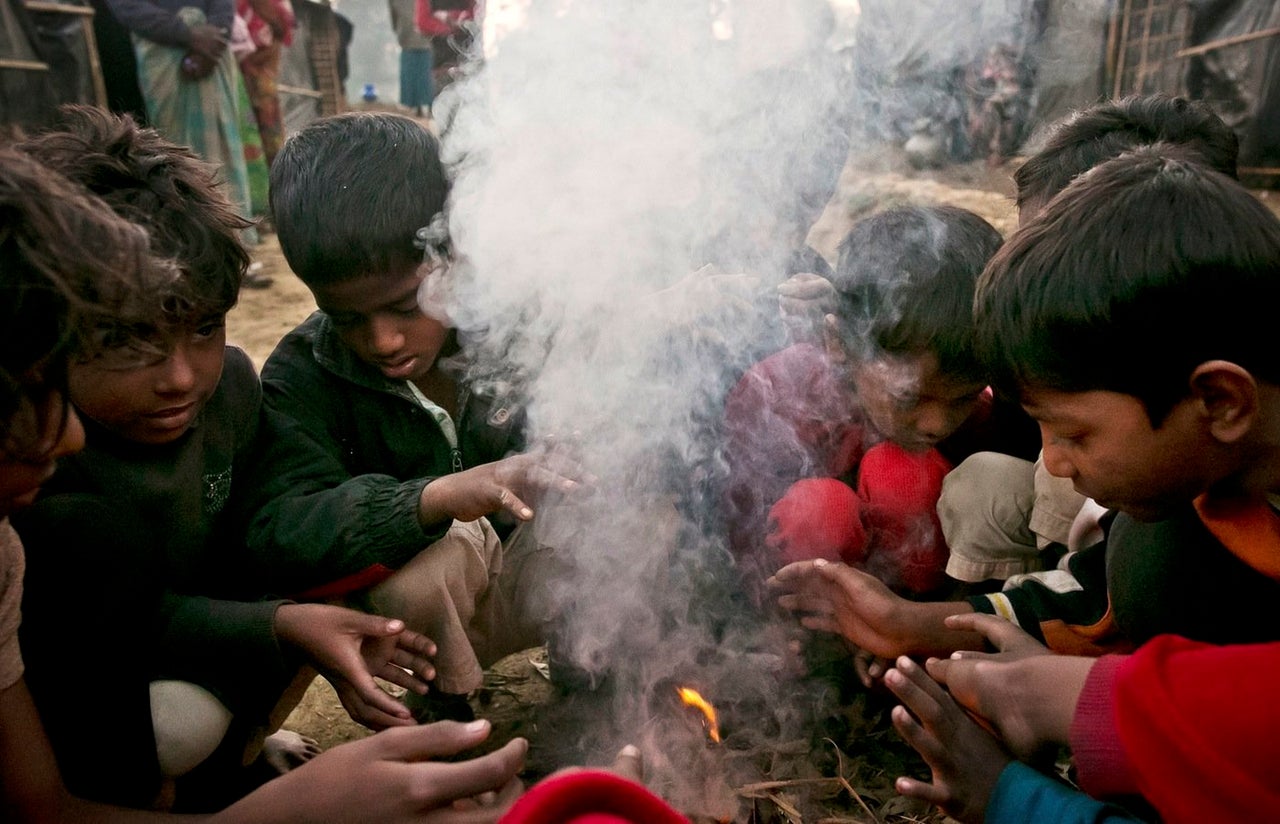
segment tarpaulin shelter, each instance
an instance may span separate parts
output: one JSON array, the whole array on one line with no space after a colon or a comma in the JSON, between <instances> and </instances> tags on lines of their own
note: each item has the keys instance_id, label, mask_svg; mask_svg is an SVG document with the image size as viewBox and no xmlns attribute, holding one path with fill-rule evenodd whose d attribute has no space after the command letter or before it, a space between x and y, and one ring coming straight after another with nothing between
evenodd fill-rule
<instances>
[{"instance_id":1,"label":"tarpaulin shelter","mask_svg":"<svg viewBox=\"0 0 1280 824\"><path fill-rule=\"evenodd\" d=\"M0 0L0 124L7 126L36 126L49 122L59 106L65 103L105 104L106 96L92 25L93 9L78 0Z\"/></svg>"}]
</instances>

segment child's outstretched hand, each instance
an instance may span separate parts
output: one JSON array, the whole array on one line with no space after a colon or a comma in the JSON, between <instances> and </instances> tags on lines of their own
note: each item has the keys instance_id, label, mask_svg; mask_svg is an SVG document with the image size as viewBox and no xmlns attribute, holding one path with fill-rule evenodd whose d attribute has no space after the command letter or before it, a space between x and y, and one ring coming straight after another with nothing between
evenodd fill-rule
<instances>
[{"instance_id":1,"label":"child's outstretched hand","mask_svg":"<svg viewBox=\"0 0 1280 824\"><path fill-rule=\"evenodd\" d=\"M406 629L402 621L326 604L286 604L277 609L275 627L278 636L304 652L313 666L330 681L352 719L373 729L416 724L407 707L384 691L374 680L375 676L419 694L425 694L435 674L432 659L436 652L436 644L423 635Z\"/></svg>"},{"instance_id":2,"label":"child's outstretched hand","mask_svg":"<svg viewBox=\"0 0 1280 824\"><path fill-rule=\"evenodd\" d=\"M491 727L486 720L468 723L440 722L403 729L393 729L335 747L308 763L272 781L210 820L220 822L291 820L353 824L374 821L384 824L484 824L497 821L524 789L516 775L523 767L528 742L519 738L484 756L455 762L437 761L477 746L488 736Z\"/></svg>"},{"instance_id":3,"label":"child's outstretched hand","mask_svg":"<svg viewBox=\"0 0 1280 824\"><path fill-rule=\"evenodd\" d=\"M1013 753L1023 760L1034 760L1046 749L1066 744L1078 697L1096 659L1054 654L1002 619L987 615L967 614L947 618L948 627L981 632L1000 652L996 653L956 652L949 659L929 661L926 666L931 675L946 686L960 704L991 723Z\"/></svg>"},{"instance_id":4,"label":"child's outstretched hand","mask_svg":"<svg viewBox=\"0 0 1280 824\"><path fill-rule=\"evenodd\" d=\"M904 796L922 799L939 807L950 816L963 822L982 822L989 798L1001 774L1012 758L992 735L975 723L941 686L910 658L903 657L885 674L884 683L904 704L893 709L891 718L897 731L924 759L932 771L931 783L904 776L896 780L895 789Z\"/></svg>"},{"instance_id":5,"label":"child's outstretched hand","mask_svg":"<svg viewBox=\"0 0 1280 824\"><path fill-rule=\"evenodd\" d=\"M470 521L504 511L521 521L530 520L534 514L533 506L548 492L572 494L590 480L577 462L560 451L537 451L515 455L438 478L424 487L419 503L419 521L425 525L438 523L447 519Z\"/></svg>"},{"instance_id":6,"label":"child's outstretched hand","mask_svg":"<svg viewBox=\"0 0 1280 824\"><path fill-rule=\"evenodd\" d=\"M796 343L815 343L820 342L825 315L836 310L837 293L832 283L823 276L812 273L797 273L777 286L777 291L780 315L792 341Z\"/></svg>"},{"instance_id":7,"label":"child's outstretched hand","mask_svg":"<svg viewBox=\"0 0 1280 824\"><path fill-rule=\"evenodd\" d=\"M820 559L789 564L767 580L769 589L778 594L777 601L780 607L798 615L803 626L809 629L839 634L852 643L877 655L892 657L902 653L902 640L895 629L895 611L901 598L895 595L877 578L843 564Z\"/></svg>"}]
</instances>

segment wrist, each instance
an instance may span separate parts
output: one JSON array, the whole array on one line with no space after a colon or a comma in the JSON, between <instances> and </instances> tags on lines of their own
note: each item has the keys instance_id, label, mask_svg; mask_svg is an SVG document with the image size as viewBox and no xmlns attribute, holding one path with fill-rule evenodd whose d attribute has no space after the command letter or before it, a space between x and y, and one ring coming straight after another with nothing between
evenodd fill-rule
<instances>
[{"instance_id":1,"label":"wrist","mask_svg":"<svg viewBox=\"0 0 1280 824\"><path fill-rule=\"evenodd\" d=\"M447 497L448 487L448 475L438 478L427 481L423 487L419 496L417 514L419 525L424 529L428 529L441 523L450 518L444 502Z\"/></svg>"}]
</instances>

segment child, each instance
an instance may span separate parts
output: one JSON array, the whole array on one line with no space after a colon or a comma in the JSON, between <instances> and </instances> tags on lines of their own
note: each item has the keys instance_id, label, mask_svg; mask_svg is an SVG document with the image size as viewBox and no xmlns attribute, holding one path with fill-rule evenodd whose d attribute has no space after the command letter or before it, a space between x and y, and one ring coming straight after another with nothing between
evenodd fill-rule
<instances>
[{"instance_id":1,"label":"child","mask_svg":"<svg viewBox=\"0 0 1280 824\"><path fill-rule=\"evenodd\" d=\"M962 582L1004 581L1010 576L1054 567L1069 544L1072 524L1085 506L1087 500L1072 489L1069 480L1051 477L1039 459L1033 464L1008 455L977 452L954 470L944 481L938 509L942 530L951 551L946 574ZM1019 220L1029 222L1050 199L1083 172L1126 151L1158 141L1181 146L1211 168L1235 178L1238 140L1229 126L1203 103L1157 94L1109 101L1075 113L1054 125L1043 146L1015 172Z\"/></svg>"},{"instance_id":2,"label":"child","mask_svg":"<svg viewBox=\"0 0 1280 824\"><path fill-rule=\"evenodd\" d=\"M172 816L90 803L69 795L25 681L17 635L25 552L7 517L30 503L56 463L83 446L85 433L75 412L66 402L68 349L101 320L131 317L139 298L171 284L172 270L150 266L146 232L115 215L112 209L24 155L0 147L0 205L7 229L0 239L0 491L0 807L8 821L30 824L93 821L125 824L182 820ZM419 821L431 810L452 807L454 800L496 791L507 804L520 786L514 775L521 767L526 745L520 738L484 758L452 764L427 761L477 746L489 730L482 721L473 728L444 724L388 732L333 749L208 820L246 824L285 820L348 820L358 816L389 823ZM110 669L78 668L77 678L92 677L96 687L110 681ZM73 649L70 656L82 662L84 653L119 640L108 636ZM59 705L46 713L88 722L69 705ZM88 624L71 637L83 637Z\"/></svg>"},{"instance_id":3,"label":"child","mask_svg":"<svg viewBox=\"0 0 1280 824\"><path fill-rule=\"evenodd\" d=\"M1090 654L1131 649L1158 634L1173 633L1209 643L1273 641L1278 634L1272 605L1280 593L1280 583L1241 525L1265 523L1269 509L1244 507L1230 493L1262 495L1255 485L1272 458L1262 438L1267 408L1254 399L1248 416L1236 407L1241 369L1252 383L1268 380L1262 315L1249 326L1243 310L1230 315L1220 308L1240 296L1270 288L1276 219L1252 198L1239 195L1228 179L1180 157L1175 147L1157 146L1079 181L1092 183L1090 198L1076 185L1060 196L1064 206L1039 219L993 260L989 278L994 285L1005 270L1030 271L1020 256L1034 252L1048 282L1070 294L1043 289L1039 304L1001 315L979 303L979 341L1033 416L1041 419L1046 469L1072 479L1078 492L1122 513L1110 524L1105 542L1072 555L1062 569L1014 583L999 594L970 598L967 604L909 603L895 597L876 581L840 564L797 564L778 573L783 606L811 614L804 625L833 630L885 657L981 648L981 637L943 625L944 617L966 608L1007 618L1059 653ZM1102 329L1065 329L1066 319L1041 331L1015 325L1053 311L1055 299ZM1093 208L1114 222L1083 221L1078 206L1070 240L1061 236L1068 206L1124 195L1124 210ZM1151 281L1127 286L1142 301L1164 301L1157 317L1119 304L1120 276ZM1145 220L1141 247L1114 235L1139 213ZM1230 297L1212 293L1201 271L1214 271L1214 283L1243 283ZM1089 410L1072 406L1085 388L1107 387L1088 395ZM1250 427L1231 429L1216 418L1228 412ZM1057 393L1031 392L1037 381L1065 387ZM1199 363L1230 363L1228 369L1196 371ZM1198 278L1183 286L1173 279L1189 272ZM1106 464L1077 466L1075 455ZM1157 292L1157 276L1174 283Z\"/></svg>"},{"instance_id":4,"label":"child","mask_svg":"<svg viewBox=\"0 0 1280 824\"><path fill-rule=\"evenodd\" d=\"M281 247L293 270L310 288L320 310L283 338L263 367L264 402L279 433L262 465L269 470L249 535L254 557L271 563L259 571L272 590L308 598L345 597L363 609L398 618L437 641L434 692L414 704L418 716L469 714L465 695L480 685L484 667L506 653L542 643L554 607L546 585L557 563L551 552L534 546L529 530L517 530L505 546L489 517L501 515L520 524L532 518L537 498L543 490L573 491L576 477L533 454L519 453L519 408L508 398L458 386L443 359L457 350L455 336L437 305L419 306L424 278L442 276L448 251L446 238L429 227L441 224L447 188L435 138L420 123L397 114L357 113L318 120L289 139L272 167L271 203Z\"/></svg>"},{"instance_id":5,"label":"child","mask_svg":"<svg viewBox=\"0 0 1280 824\"><path fill-rule=\"evenodd\" d=\"M354 716L377 726L412 723L405 708L376 686L373 675L425 692L432 643L402 626L336 607L248 601L254 582L244 576L234 516L238 480L255 440L261 389L245 354L225 346L224 322L248 259L236 236L244 224L215 186L210 168L152 131L93 108L67 110L62 129L25 141L26 150L96 192L121 216L147 229L151 252L176 272L169 284L145 294L132 317L104 318L91 330L94 345L70 365L70 399L86 424L85 452L65 460L37 503L16 522L33 554L27 576L23 643L28 653L29 681L70 787L79 794L130 806L150 806L171 783L207 761L213 793L236 792L218 771L252 761L261 742L257 730L279 726L268 716L302 663L310 663L330 678ZM98 722L121 757L102 759L100 736L86 734L82 720L53 710L76 703L85 670L112 673L96 691L113 709ZM90 625L116 639L68 657L66 641ZM294 738L294 757L308 758L315 750ZM225 758L208 758L219 747Z\"/></svg>"},{"instance_id":6,"label":"child","mask_svg":"<svg viewBox=\"0 0 1280 824\"><path fill-rule=\"evenodd\" d=\"M726 454L730 473L727 497L731 544L749 578L766 576L788 561L816 557L863 562L898 590L919 594L939 589L946 555L933 512L943 474L981 444L989 448L1000 437L1017 444L1017 428L1000 419L972 350L971 306L974 281L1002 238L976 214L950 207L903 207L884 211L858 222L843 241L835 281L840 306L826 321L824 349L801 343L761 361L742 378L725 401ZM1020 452L1034 454L1029 426L1024 419L1024 445Z\"/></svg>"}]
</instances>

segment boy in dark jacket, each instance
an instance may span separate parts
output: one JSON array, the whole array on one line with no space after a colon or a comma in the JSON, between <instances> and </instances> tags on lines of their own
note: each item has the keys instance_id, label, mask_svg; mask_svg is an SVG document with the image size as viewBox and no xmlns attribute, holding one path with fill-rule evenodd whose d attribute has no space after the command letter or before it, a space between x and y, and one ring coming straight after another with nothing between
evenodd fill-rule
<instances>
[{"instance_id":1,"label":"boy in dark jacket","mask_svg":"<svg viewBox=\"0 0 1280 824\"><path fill-rule=\"evenodd\" d=\"M362 113L321 119L288 140L272 167L271 204L282 249L294 272L310 287L320 310L284 338L262 368L265 399L275 443L263 462L262 501L249 529L250 544L273 591L305 598L342 598L376 613L398 618L437 641L435 693L418 714L467 714L465 694L480 684L483 668L504 654L541 643L553 608L543 583L556 572L554 552L536 547L529 530L517 529L505 545L491 518L527 523L542 491L575 489L577 480L535 455L519 452L519 409L503 395L482 395L460 384L445 362L458 349L453 332L427 288L447 276L448 246L442 227L447 185L435 138L418 122L397 115Z\"/></svg>"}]
</instances>

